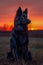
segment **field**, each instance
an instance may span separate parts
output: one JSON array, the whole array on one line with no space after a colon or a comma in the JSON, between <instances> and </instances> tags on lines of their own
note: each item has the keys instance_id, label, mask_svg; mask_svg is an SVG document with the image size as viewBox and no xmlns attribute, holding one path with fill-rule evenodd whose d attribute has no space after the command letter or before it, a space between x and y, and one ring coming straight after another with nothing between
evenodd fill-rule
<instances>
[{"instance_id":1,"label":"field","mask_svg":"<svg viewBox=\"0 0 43 65\"><path fill-rule=\"evenodd\" d=\"M34 37L29 37L29 43L28 48L31 52L33 58L32 63L31 65L43 65L43 38L34 38L36 37L32 38ZM17 63L11 62L10 61L8 62L6 58L7 52L11 49L9 48L10 46L10 35L9 37L7 36L3 37L5 36L1 36L0 39L0 65L17 65ZM20 65L20 64L19 63L19 65Z\"/></svg>"}]
</instances>

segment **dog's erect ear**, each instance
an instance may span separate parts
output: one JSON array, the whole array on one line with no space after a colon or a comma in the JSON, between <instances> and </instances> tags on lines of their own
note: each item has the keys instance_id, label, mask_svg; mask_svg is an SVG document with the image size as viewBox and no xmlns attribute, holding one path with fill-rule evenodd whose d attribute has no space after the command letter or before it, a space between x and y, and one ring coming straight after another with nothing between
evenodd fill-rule
<instances>
[{"instance_id":1,"label":"dog's erect ear","mask_svg":"<svg viewBox=\"0 0 43 65\"><path fill-rule=\"evenodd\" d=\"M16 15L14 21L14 22L19 19L22 14L22 10L20 6L17 10Z\"/></svg>"},{"instance_id":2,"label":"dog's erect ear","mask_svg":"<svg viewBox=\"0 0 43 65\"><path fill-rule=\"evenodd\" d=\"M22 12L26 14L27 17L28 9L27 8Z\"/></svg>"},{"instance_id":3,"label":"dog's erect ear","mask_svg":"<svg viewBox=\"0 0 43 65\"><path fill-rule=\"evenodd\" d=\"M21 16L22 12L22 10L20 6L17 11L17 16Z\"/></svg>"}]
</instances>

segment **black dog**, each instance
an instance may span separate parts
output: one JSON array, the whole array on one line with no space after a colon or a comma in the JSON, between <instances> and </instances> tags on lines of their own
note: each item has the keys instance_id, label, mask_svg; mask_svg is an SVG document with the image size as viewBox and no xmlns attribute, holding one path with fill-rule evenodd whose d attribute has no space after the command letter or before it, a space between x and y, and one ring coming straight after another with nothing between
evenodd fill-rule
<instances>
[{"instance_id":1,"label":"black dog","mask_svg":"<svg viewBox=\"0 0 43 65\"><path fill-rule=\"evenodd\" d=\"M28 29L27 25L31 22L28 18L27 20L27 7L22 13L21 7L19 7L19 10L18 8L17 13L15 19L14 26L15 26L13 30L12 31L12 36L10 42L10 46L11 52L9 53L8 54L7 58L14 58L13 51L14 49L14 54L15 54L17 59L22 57L25 61L29 60L29 58L31 62L32 58L30 51L29 53L28 50L28 40L29 42L28 37Z\"/></svg>"}]
</instances>

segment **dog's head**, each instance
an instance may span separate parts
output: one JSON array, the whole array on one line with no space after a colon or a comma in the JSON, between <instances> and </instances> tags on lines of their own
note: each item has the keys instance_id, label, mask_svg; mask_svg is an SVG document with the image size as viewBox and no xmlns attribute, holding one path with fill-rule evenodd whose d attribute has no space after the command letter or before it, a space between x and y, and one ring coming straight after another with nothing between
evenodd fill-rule
<instances>
[{"instance_id":1,"label":"dog's head","mask_svg":"<svg viewBox=\"0 0 43 65\"><path fill-rule=\"evenodd\" d=\"M23 12L20 6L17 11L17 13L15 19L15 23L17 20L18 24L25 26L27 26L27 24L29 24L31 22L27 17L28 12L27 7Z\"/></svg>"},{"instance_id":2,"label":"dog's head","mask_svg":"<svg viewBox=\"0 0 43 65\"><path fill-rule=\"evenodd\" d=\"M20 22L24 24L25 23L29 24L31 22L28 18L27 20L28 9L26 8L22 13L22 11L21 7L19 7L16 14L15 18L21 20L23 22Z\"/></svg>"}]
</instances>

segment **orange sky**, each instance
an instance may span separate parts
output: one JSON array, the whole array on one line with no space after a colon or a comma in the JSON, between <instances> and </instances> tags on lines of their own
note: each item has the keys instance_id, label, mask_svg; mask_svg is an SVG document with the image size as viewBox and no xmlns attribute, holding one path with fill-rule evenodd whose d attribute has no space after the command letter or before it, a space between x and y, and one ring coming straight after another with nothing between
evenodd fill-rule
<instances>
[{"instance_id":1,"label":"orange sky","mask_svg":"<svg viewBox=\"0 0 43 65\"><path fill-rule=\"evenodd\" d=\"M11 30L13 26L14 20L15 15L18 8L20 5L22 8L23 11L27 6L28 10L28 17L31 21L32 22L28 25L28 29L31 30L43 30L43 0L19 0L21 1L17 0L18 1L14 0L0 0L0 30L5 30L3 28L7 27L6 28L6 30Z\"/></svg>"}]
</instances>

